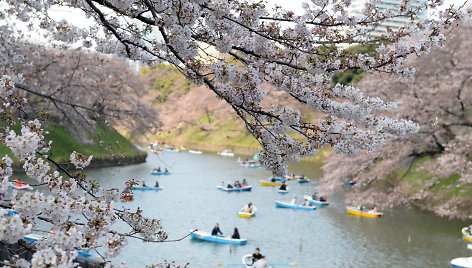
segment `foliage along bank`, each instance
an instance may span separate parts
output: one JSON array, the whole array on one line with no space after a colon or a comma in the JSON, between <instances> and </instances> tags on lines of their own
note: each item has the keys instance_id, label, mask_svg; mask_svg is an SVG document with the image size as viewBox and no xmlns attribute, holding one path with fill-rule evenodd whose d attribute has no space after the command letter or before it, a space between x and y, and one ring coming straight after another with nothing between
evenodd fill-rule
<instances>
[{"instance_id":1,"label":"foliage along bank","mask_svg":"<svg viewBox=\"0 0 472 268\"><path fill-rule=\"evenodd\" d=\"M92 161L89 167L99 167L125 165L146 162L147 153L138 149L131 142L112 127L102 124L97 124L94 131L80 130L80 131L69 126L64 126L57 123L50 123L45 128L48 133L44 135L47 139L52 141L52 146L48 156L55 161L59 163L66 164L70 162L69 156L74 150L84 155L93 155ZM0 155L8 154L14 161L13 165L16 170L21 169L21 163L13 155L11 151L4 144L0 144ZM19 134L21 127L17 124L12 130Z\"/></svg>"}]
</instances>

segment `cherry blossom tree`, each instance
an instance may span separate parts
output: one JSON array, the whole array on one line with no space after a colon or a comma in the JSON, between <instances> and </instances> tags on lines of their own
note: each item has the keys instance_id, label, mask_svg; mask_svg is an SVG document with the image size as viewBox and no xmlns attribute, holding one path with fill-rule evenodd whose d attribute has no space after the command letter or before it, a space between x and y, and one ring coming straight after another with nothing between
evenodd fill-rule
<instances>
[{"instance_id":1,"label":"cherry blossom tree","mask_svg":"<svg viewBox=\"0 0 472 268\"><path fill-rule=\"evenodd\" d=\"M430 55L413 59L407 64L417 70L417 74L407 79L394 79L385 75L368 75L358 85L367 94L398 103L395 116L412 120L420 125L420 130L416 135L390 138L384 146L371 153L361 153L354 157L344 157L340 155L332 155L326 160L324 180L324 190L336 190L351 177L357 177L359 183L352 194L348 195L348 200L361 204L378 204L384 206L393 206L401 204L414 204L444 216L466 218L471 214L470 199L461 193L472 187L472 162L470 157L472 133L472 121L470 117L472 102L472 59L469 55L469 49L472 44L472 25L468 22L450 33L443 49L434 49ZM431 158L416 168L423 174L415 176L422 177L409 182L405 178L417 161L429 157ZM455 188L458 192L452 196L443 196ZM438 188L449 180L454 180L446 185L438 192ZM416 202L420 200L428 200L428 202Z\"/></svg>"},{"instance_id":2,"label":"cherry blossom tree","mask_svg":"<svg viewBox=\"0 0 472 268\"><path fill-rule=\"evenodd\" d=\"M411 75L415 70L401 67L410 54L427 54L432 47L441 45L445 38L443 33L467 18L468 13L453 6L437 13L435 19L418 19L417 14L424 8L435 9L443 1L431 0L421 7L414 7L409 0L402 1L394 10L379 10L375 0L367 1L361 18L349 15L350 0L315 0L304 5L304 14L298 15L278 7L269 10L264 1L142 0L73 0L25 1L7 0L1 10L2 28L6 36L1 57L3 67L23 61L15 51L17 42L26 50L32 47L26 40L29 33L14 26L17 21L27 24L29 29L41 28L41 38L52 46L81 45L101 52L153 64L162 62L174 65L195 85L205 84L216 96L226 101L245 123L248 130L263 145L260 161L277 175L286 174L286 163L317 153L322 146L333 146L336 152L352 155L361 150L372 150L382 145L389 134L402 136L418 132L419 126L411 121L386 116L388 111L397 108L396 104L362 94L357 87L330 83L334 73L351 69L391 73L395 75ZM114 256L125 246L127 239L139 239L149 242L161 242L168 238L158 220L145 218L139 210L135 212L118 208L119 191L115 189L103 189L81 172L71 173L46 156L51 144L45 140L40 120L24 121L14 115L25 107L25 99L17 95L13 88L22 88L24 77L13 70L7 70L0 81L0 96L3 103L2 116L6 119L0 133L3 141L23 163L26 174L50 192L8 193L9 178L12 174L11 161L6 155L0 164L2 179L0 195L19 214L0 219L3 230L1 240L12 242L37 229L39 220L49 222L56 231L39 243L31 261L32 267L55 266L71 266L76 254L70 247L85 250L101 246L106 249L105 257ZM315 123L302 121L299 112L287 107L264 107L260 104L266 93L259 87L264 81L306 106L325 114L326 118ZM55 21L48 12L55 6L79 9L96 22L92 27L82 28L63 21ZM396 17L407 17L410 22L375 39L365 39L366 34L384 21ZM372 54L351 54L344 45L354 44L362 46L378 42L380 47ZM91 158L75 152L71 156L71 162L78 168L84 168ZM118 232L112 224L119 219L129 225L129 232ZM10 130L11 124L22 122L21 134ZM12 258L11 265L26 266L29 261ZM415 42L402 39L414 35Z\"/></svg>"},{"instance_id":3,"label":"cherry blossom tree","mask_svg":"<svg viewBox=\"0 0 472 268\"><path fill-rule=\"evenodd\" d=\"M48 111L48 115L54 118L56 122L65 122L77 132L83 129L93 130L97 121L107 122L115 126L125 126L131 129L143 132L151 130L159 126L159 121L156 113L153 108L142 99L146 91L143 83L138 75L122 60L101 56L96 53L87 52L82 49L58 49L48 48L33 44L28 50L19 49L15 51L17 57L21 57L21 61L14 63L8 63L4 67L5 72L21 73L24 79L16 85L18 95L29 99L24 108L25 113L35 115L39 112Z\"/></svg>"}]
</instances>

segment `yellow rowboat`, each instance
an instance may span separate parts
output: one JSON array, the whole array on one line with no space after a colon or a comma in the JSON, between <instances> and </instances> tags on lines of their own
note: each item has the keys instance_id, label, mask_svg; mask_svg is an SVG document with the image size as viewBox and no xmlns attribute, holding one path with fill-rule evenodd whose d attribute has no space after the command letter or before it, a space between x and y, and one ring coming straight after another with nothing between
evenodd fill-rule
<instances>
[{"instance_id":1,"label":"yellow rowboat","mask_svg":"<svg viewBox=\"0 0 472 268\"><path fill-rule=\"evenodd\" d=\"M243 207L238 213L239 217L246 218L250 218L255 216L256 214L257 208L253 206L252 207L252 211L250 213L244 212L246 208L247 207Z\"/></svg>"},{"instance_id":2,"label":"yellow rowboat","mask_svg":"<svg viewBox=\"0 0 472 268\"><path fill-rule=\"evenodd\" d=\"M375 212L370 210L363 210L356 207L348 206L347 208L346 206L347 214L362 216L364 217L377 218L383 217L383 213L379 212Z\"/></svg>"},{"instance_id":3,"label":"yellow rowboat","mask_svg":"<svg viewBox=\"0 0 472 268\"><path fill-rule=\"evenodd\" d=\"M472 233L468 231L468 227L466 227L462 228L462 230L463 238L467 241L472 242Z\"/></svg>"},{"instance_id":4,"label":"yellow rowboat","mask_svg":"<svg viewBox=\"0 0 472 268\"><path fill-rule=\"evenodd\" d=\"M261 186L281 186L281 183L279 182L273 182L261 180L260 182Z\"/></svg>"}]
</instances>

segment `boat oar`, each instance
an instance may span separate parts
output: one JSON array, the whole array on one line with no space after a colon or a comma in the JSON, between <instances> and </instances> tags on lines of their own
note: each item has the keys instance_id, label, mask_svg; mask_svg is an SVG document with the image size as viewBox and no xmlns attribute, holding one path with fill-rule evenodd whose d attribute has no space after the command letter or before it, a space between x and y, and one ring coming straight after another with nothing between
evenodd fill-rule
<instances>
[{"instance_id":1,"label":"boat oar","mask_svg":"<svg viewBox=\"0 0 472 268\"><path fill-rule=\"evenodd\" d=\"M296 262L292 262L294 263L270 263L267 265L274 266L298 266L298 263ZM222 263L218 263L217 266L244 266L244 264L242 263L228 263L226 264Z\"/></svg>"}]
</instances>

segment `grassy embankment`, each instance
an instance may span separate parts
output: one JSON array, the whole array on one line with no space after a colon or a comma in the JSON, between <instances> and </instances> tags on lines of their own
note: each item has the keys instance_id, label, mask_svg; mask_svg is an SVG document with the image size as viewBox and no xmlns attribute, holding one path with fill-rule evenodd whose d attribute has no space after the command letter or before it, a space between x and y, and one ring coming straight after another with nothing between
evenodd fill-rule
<instances>
[{"instance_id":1,"label":"grassy embankment","mask_svg":"<svg viewBox=\"0 0 472 268\"><path fill-rule=\"evenodd\" d=\"M62 163L70 162L69 157L72 152L76 151L85 155L94 155L90 166L94 167L118 165L137 163L145 161L147 153L137 150L133 144L114 129L106 126L97 124L96 133L87 132L87 137L89 141L85 143L79 141L75 138L63 127L57 124L49 124L44 129L50 133L45 134L46 139L53 141L51 150L48 152L48 156L55 161ZM14 166L16 169L20 168L20 163L13 155L10 149L0 143L0 156L7 154L14 160ZM16 125L13 129L16 133L20 133L20 127ZM102 146L99 144L102 140Z\"/></svg>"},{"instance_id":2,"label":"grassy embankment","mask_svg":"<svg viewBox=\"0 0 472 268\"><path fill-rule=\"evenodd\" d=\"M170 144L176 146L186 146L190 148L217 152L226 149L230 149L237 153L250 155L258 152L260 145L257 141L244 127L238 118L232 118L222 121L218 121L212 116L201 116L195 123L190 124L179 130L174 130L151 137L162 143ZM304 158L303 160L316 161L324 160L331 151L330 148L320 150L317 156Z\"/></svg>"},{"instance_id":3,"label":"grassy embankment","mask_svg":"<svg viewBox=\"0 0 472 268\"><path fill-rule=\"evenodd\" d=\"M229 115L216 108L210 112L202 106L196 115L189 115L193 120L187 118L185 124L178 128L167 125L165 130L160 133L152 135L149 139L176 146L186 146L190 148L217 152L226 149L230 149L237 153L250 155L258 152L260 145L254 137L248 132L243 123L238 117ZM151 89L152 103L158 110L165 105L182 105L181 98L185 96L193 87L176 69L170 66L161 64L152 68L142 68L141 73L146 78ZM328 148L320 151L317 156L306 158L306 160L317 161L324 159L331 150ZM309 121L317 119L314 116L305 114L304 119ZM207 106L211 106L210 102Z\"/></svg>"},{"instance_id":4,"label":"grassy embankment","mask_svg":"<svg viewBox=\"0 0 472 268\"><path fill-rule=\"evenodd\" d=\"M446 178L443 178L436 183L429 186L426 190L431 194L431 198L434 198L435 202L439 201L439 203L456 198L462 199L463 198L469 199L472 195L472 185L469 184L458 186L458 181L462 177L458 174L454 174ZM410 171L403 176L406 183L408 184L412 194L424 189L424 185L439 176L421 167L423 164L434 160L439 156L430 156L428 155L420 157L413 163ZM433 200L424 199L418 200L419 205L427 205L428 202Z\"/></svg>"}]
</instances>

